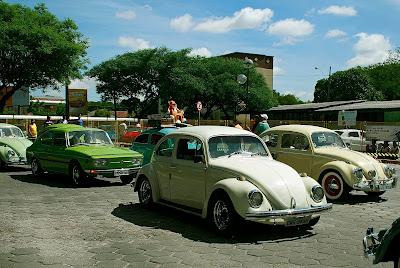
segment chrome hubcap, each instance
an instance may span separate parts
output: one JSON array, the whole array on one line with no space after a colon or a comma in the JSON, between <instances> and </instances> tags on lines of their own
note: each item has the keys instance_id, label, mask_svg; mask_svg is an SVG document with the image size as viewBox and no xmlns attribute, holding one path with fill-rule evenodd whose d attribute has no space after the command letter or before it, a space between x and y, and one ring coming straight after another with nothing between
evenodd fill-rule
<instances>
[{"instance_id":1,"label":"chrome hubcap","mask_svg":"<svg viewBox=\"0 0 400 268\"><path fill-rule=\"evenodd\" d=\"M143 203L148 203L150 201L151 195L151 188L149 182L147 180L143 180L140 186L139 192L140 194L141 199Z\"/></svg>"},{"instance_id":2,"label":"chrome hubcap","mask_svg":"<svg viewBox=\"0 0 400 268\"><path fill-rule=\"evenodd\" d=\"M329 188L332 190L339 190L339 186L336 180L334 179L333 178L329 184Z\"/></svg>"},{"instance_id":3,"label":"chrome hubcap","mask_svg":"<svg viewBox=\"0 0 400 268\"><path fill-rule=\"evenodd\" d=\"M79 183L78 182L80 178L80 172L78 167L76 166L74 166L72 174L73 179L75 183Z\"/></svg>"},{"instance_id":4,"label":"chrome hubcap","mask_svg":"<svg viewBox=\"0 0 400 268\"><path fill-rule=\"evenodd\" d=\"M216 227L220 230L224 230L228 227L230 219L229 216L229 211L227 206L225 202L221 200L219 200L215 203L214 207L213 212L214 221L216 225Z\"/></svg>"},{"instance_id":5,"label":"chrome hubcap","mask_svg":"<svg viewBox=\"0 0 400 268\"><path fill-rule=\"evenodd\" d=\"M37 160L33 160L32 164L31 168L32 166L32 170L33 174L37 174L38 170Z\"/></svg>"}]
</instances>

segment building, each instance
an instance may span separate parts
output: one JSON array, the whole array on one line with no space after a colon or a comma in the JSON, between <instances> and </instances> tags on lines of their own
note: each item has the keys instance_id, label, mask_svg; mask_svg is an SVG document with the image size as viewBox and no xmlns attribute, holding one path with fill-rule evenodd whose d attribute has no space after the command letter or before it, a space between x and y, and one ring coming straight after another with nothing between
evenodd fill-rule
<instances>
[{"instance_id":1,"label":"building","mask_svg":"<svg viewBox=\"0 0 400 268\"><path fill-rule=\"evenodd\" d=\"M247 58L252 60L256 67L256 70L263 76L266 83L271 90L273 89L273 56L269 56L260 54L256 54L239 52L235 52L227 54L221 55L221 57L232 58L241 59L239 60L244 60Z\"/></svg>"},{"instance_id":2,"label":"building","mask_svg":"<svg viewBox=\"0 0 400 268\"><path fill-rule=\"evenodd\" d=\"M35 103L39 104L47 109L51 111L56 111L59 104L65 104L65 98L54 96L50 96L46 95L46 96L35 97L31 97L30 103L32 104Z\"/></svg>"}]
</instances>

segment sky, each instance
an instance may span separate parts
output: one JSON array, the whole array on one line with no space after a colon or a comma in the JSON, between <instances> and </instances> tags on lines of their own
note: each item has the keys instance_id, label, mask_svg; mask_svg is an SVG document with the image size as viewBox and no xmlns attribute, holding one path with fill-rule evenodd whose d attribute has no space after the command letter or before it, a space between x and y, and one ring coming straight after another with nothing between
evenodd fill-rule
<instances>
[{"instance_id":1,"label":"sky","mask_svg":"<svg viewBox=\"0 0 400 268\"><path fill-rule=\"evenodd\" d=\"M70 18L74 20L83 34L90 42L88 53L90 67L123 53L140 49L164 46L174 50L193 48L192 54L208 57L234 52L243 52L270 55L274 57L274 89L282 93L291 93L303 100L313 100L313 94L316 81L329 76L329 67L334 72L360 65L364 66L384 61L388 56L388 51L400 46L400 36L398 28L400 24L400 0L254 0L250 1L236 0L204 0L200 1L184 0L67 0L51 0L45 1L23 0L6 2L23 4L32 7L38 3L45 3L49 10L60 19ZM95 91L96 81L84 79L80 81L72 81L71 87L89 87L89 100L100 100L99 95ZM53 95L61 95L65 93L61 92L48 92ZM35 95L44 95L38 91Z\"/></svg>"}]
</instances>

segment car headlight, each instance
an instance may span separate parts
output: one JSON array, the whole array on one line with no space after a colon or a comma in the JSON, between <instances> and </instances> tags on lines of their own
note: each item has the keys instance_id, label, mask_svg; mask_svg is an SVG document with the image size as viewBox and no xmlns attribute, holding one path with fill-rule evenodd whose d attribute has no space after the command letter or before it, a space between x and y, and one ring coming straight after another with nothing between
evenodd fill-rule
<instances>
[{"instance_id":1,"label":"car headlight","mask_svg":"<svg viewBox=\"0 0 400 268\"><path fill-rule=\"evenodd\" d=\"M261 205L263 201L263 196L261 192L255 189L249 192L251 193L248 194L248 198L250 206L254 208L259 208Z\"/></svg>"},{"instance_id":2,"label":"car headlight","mask_svg":"<svg viewBox=\"0 0 400 268\"><path fill-rule=\"evenodd\" d=\"M13 150L9 150L7 153L7 156L9 159L15 156L16 156L16 154Z\"/></svg>"},{"instance_id":3,"label":"car headlight","mask_svg":"<svg viewBox=\"0 0 400 268\"><path fill-rule=\"evenodd\" d=\"M311 192L311 196L314 201L317 202L317 203L322 201L324 197L324 192L323 188L320 185L316 185L312 187Z\"/></svg>"},{"instance_id":4,"label":"car headlight","mask_svg":"<svg viewBox=\"0 0 400 268\"><path fill-rule=\"evenodd\" d=\"M384 167L384 172L387 177L389 178L393 176L396 172L394 168L387 166Z\"/></svg>"},{"instance_id":5,"label":"car headlight","mask_svg":"<svg viewBox=\"0 0 400 268\"><path fill-rule=\"evenodd\" d=\"M106 159L97 159L93 161L93 164L96 166L102 166L106 165L107 161Z\"/></svg>"},{"instance_id":6,"label":"car headlight","mask_svg":"<svg viewBox=\"0 0 400 268\"><path fill-rule=\"evenodd\" d=\"M352 171L356 178L360 181L363 177L363 175L364 177L363 172L361 168L354 168L353 171Z\"/></svg>"},{"instance_id":7,"label":"car headlight","mask_svg":"<svg viewBox=\"0 0 400 268\"><path fill-rule=\"evenodd\" d=\"M133 158L132 160L132 164L136 166L137 165L141 165L142 163L142 158Z\"/></svg>"}]
</instances>

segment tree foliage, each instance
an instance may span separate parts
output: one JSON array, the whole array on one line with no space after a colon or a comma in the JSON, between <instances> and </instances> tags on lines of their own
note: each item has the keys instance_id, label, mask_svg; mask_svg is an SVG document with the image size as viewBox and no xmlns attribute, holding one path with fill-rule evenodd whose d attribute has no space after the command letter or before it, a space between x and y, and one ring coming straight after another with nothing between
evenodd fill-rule
<instances>
[{"instance_id":1,"label":"tree foliage","mask_svg":"<svg viewBox=\"0 0 400 268\"><path fill-rule=\"evenodd\" d=\"M273 94L279 105L290 105L299 104L303 104L304 102L294 95L292 94L282 94L274 90L273 89Z\"/></svg>"},{"instance_id":2,"label":"tree foliage","mask_svg":"<svg viewBox=\"0 0 400 268\"><path fill-rule=\"evenodd\" d=\"M166 112L168 99L173 98L178 104L179 108L185 108L185 114L190 117L196 115L195 103L200 100L203 104L205 113L204 117L209 117L213 110L220 109L227 118L238 111L239 104L244 101L247 105L247 111L259 111L267 109L275 104L272 94L261 75L257 73L254 67L247 71L240 60L229 59L220 57L209 58L188 56L190 49L185 49L177 51L172 51L166 48L154 48L141 50L120 55L95 66L87 73L98 80L97 92L101 95L103 100L110 100L114 98L123 99L121 103L130 108L130 112L140 117L157 112L160 98L162 111ZM249 79L249 92L247 93L246 87L237 83L236 78L239 73L248 73Z\"/></svg>"},{"instance_id":3,"label":"tree foliage","mask_svg":"<svg viewBox=\"0 0 400 268\"><path fill-rule=\"evenodd\" d=\"M80 70L87 64L86 53L88 43L78 31L77 25L71 19L60 20L48 11L44 4L37 5L32 9L28 7L17 4L9 4L0 0L0 89L7 87L12 87L11 91L0 98L0 110L3 109L7 99L11 97L16 91L24 87L29 88L55 86L60 83L69 82L71 79L80 77Z\"/></svg>"},{"instance_id":4,"label":"tree foliage","mask_svg":"<svg viewBox=\"0 0 400 268\"><path fill-rule=\"evenodd\" d=\"M363 68L358 67L344 71L340 71L333 74L330 78L318 80L315 87L314 98L314 102L334 101L345 100L382 100L383 96L381 92L376 89L373 85L370 78L365 72Z\"/></svg>"}]
</instances>

